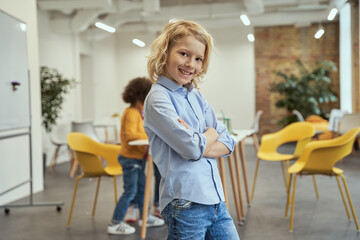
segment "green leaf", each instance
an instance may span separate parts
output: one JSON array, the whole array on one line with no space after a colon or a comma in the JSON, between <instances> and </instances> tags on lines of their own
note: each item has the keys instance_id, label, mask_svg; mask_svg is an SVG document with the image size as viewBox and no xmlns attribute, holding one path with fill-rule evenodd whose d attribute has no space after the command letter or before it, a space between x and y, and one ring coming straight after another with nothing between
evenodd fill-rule
<instances>
[{"instance_id":1,"label":"green leaf","mask_svg":"<svg viewBox=\"0 0 360 240\"><path fill-rule=\"evenodd\" d=\"M42 112L42 123L45 128L46 132L51 132L52 128L55 124L61 110L64 99L64 95L69 92L69 90L75 86L76 81L72 79L70 80L63 77L56 69L52 69L46 66L41 66L40 69L41 96Z\"/></svg>"},{"instance_id":2,"label":"green leaf","mask_svg":"<svg viewBox=\"0 0 360 240\"><path fill-rule=\"evenodd\" d=\"M296 75L292 73L287 74L280 71L275 73L281 80L271 84L270 91L276 93L280 93L280 99L275 104L276 107L285 109L290 112L295 109L301 112L306 117L313 114L320 115L325 115L325 111L320 108L321 104L331 101L332 102L337 102L338 100L336 93L332 90L330 85L331 81L330 76L329 78L330 73L337 70L335 63L328 61L319 61L309 70L300 60L296 60L296 63L299 69L300 74ZM294 115L289 115L278 122L286 125L292 121L290 117Z\"/></svg>"}]
</instances>

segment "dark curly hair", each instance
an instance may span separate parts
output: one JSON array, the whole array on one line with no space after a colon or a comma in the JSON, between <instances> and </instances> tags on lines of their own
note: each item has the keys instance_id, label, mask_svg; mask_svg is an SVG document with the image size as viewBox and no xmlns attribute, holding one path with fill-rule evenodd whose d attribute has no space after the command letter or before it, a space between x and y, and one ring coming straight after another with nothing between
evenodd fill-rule
<instances>
[{"instance_id":1,"label":"dark curly hair","mask_svg":"<svg viewBox=\"0 0 360 240\"><path fill-rule=\"evenodd\" d=\"M132 105L132 106L136 104L137 100L144 104L144 101L147 95L151 88L152 84L152 83L148 78L144 77L137 77L139 78L132 79L126 86L122 95L123 101Z\"/></svg>"}]
</instances>

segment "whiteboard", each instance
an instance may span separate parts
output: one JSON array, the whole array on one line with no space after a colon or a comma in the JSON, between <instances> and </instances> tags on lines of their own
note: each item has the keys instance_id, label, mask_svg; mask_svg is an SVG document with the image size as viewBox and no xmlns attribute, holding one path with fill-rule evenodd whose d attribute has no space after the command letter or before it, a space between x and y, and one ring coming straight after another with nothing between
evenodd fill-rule
<instances>
[{"instance_id":1,"label":"whiteboard","mask_svg":"<svg viewBox=\"0 0 360 240\"><path fill-rule=\"evenodd\" d=\"M0 11L0 92L0 131L22 128L26 127L30 127L30 111L29 80L27 56L26 24Z\"/></svg>"}]
</instances>

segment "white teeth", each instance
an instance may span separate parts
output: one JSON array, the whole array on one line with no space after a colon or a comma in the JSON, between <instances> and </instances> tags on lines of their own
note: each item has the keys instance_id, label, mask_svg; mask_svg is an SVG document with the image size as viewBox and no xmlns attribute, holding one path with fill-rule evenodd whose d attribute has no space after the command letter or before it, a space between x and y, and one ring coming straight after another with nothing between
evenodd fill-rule
<instances>
[{"instance_id":1,"label":"white teeth","mask_svg":"<svg viewBox=\"0 0 360 240\"><path fill-rule=\"evenodd\" d=\"M184 70L180 69L178 70L183 74L188 75L192 74L191 73L183 71Z\"/></svg>"}]
</instances>

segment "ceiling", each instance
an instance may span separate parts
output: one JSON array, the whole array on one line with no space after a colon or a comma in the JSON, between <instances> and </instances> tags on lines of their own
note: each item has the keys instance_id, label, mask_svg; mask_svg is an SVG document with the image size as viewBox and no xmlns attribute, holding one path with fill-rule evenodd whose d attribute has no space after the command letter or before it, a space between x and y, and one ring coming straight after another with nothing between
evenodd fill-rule
<instances>
[{"instance_id":1,"label":"ceiling","mask_svg":"<svg viewBox=\"0 0 360 240\"><path fill-rule=\"evenodd\" d=\"M347 0L37 0L38 9L48 12L51 20L51 27L54 32L75 33L79 33L89 39L100 39L105 37L110 34L93 26L97 20L114 27L120 32L155 32L160 31L166 22L173 18L178 18L196 21L208 28L220 28L238 26L243 26L239 16L245 12L250 19L252 26L265 26L284 25L307 26L313 23L325 22L330 9L334 7L340 8Z\"/></svg>"}]
</instances>

